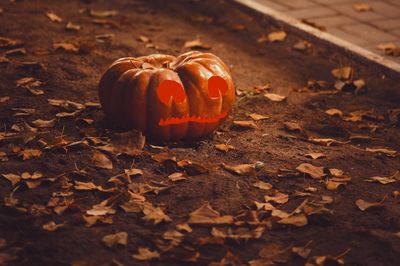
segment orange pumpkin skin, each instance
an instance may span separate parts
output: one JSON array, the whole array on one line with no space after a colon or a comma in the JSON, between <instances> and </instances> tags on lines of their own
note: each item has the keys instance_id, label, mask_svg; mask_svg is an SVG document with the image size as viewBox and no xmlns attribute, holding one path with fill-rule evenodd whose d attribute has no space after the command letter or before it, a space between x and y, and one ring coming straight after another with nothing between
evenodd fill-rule
<instances>
[{"instance_id":1,"label":"orange pumpkin skin","mask_svg":"<svg viewBox=\"0 0 400 266\"><path fill-rule=\"evenodd\" d=\"M108 119L118 127L126 129L136 129L142 131L148 138L166 141L173 141L183 139L197 139L205 136L213 132L232 108L235 100L235 92L234 85L227 66L214 54L191 51L176 57L158 54L135 58L131 57L122 58L114 62L103 75L99 84L99 96L103 111ZM225 83L217 83L221 88L215 86L209 86L210 82L220 79ZM168 96L172 88L168 88L169 84L177 87L174 95Z\"/></svg>"}]
</instances>

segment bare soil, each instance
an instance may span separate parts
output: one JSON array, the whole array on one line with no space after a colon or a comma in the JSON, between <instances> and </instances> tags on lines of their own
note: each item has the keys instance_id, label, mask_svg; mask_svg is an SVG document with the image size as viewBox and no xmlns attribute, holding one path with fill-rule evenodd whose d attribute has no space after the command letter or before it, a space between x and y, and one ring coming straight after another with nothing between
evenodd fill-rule
<instances>
[{"instance_id":1,"label":"bare soil","mask_svg":"<svg viewBox=\"0 0 400 266\"><path fill-rule=\"evenodd\" d=\"M13 186L5 177L0 180L0 241L0 264L25 265L207 265L213 262L221 262L215 265L241 265L253 261L253 265L306 265L337 265L342 260L348 265L397 265L400 257L400 197L396 197L400 188L399 179L388 185L364 180L374 176L390 176L400 169L400 157L365 150L378 147L400 151L400 129L389 120L388 110L399 108L400 96L399 77L391 77L368 65L363 65L331 48L321 47L316 43L310 52L294 51L291 46L303 39L290 33L282 43L256 42L259 35L280 29L266 20L256 19L226 1L138 1L134 0L98 1L1 1L0 36L21 41L26 55L8 55L10 62L0 64L0 97L11 97L0 104L1 132L15 133L17 137L0 139L0 151L4 153L0 165L0 174L41 172L48 181L27 183L23 180ZM142 151L130 156L104 152L113 163L113 170L99 169L92 161L93 154L103 143L94 143L93 139L107 142L119 131L109 126L100 108L88 107L71 118L59 118L53 128L41 128L28 139L25 123L33 127L32 121L39 119L51 120L64 109L49 104L47 99L63 99L81 103L98 102L97 85L101 75L112 62L121 57L161 53L177 55L188 50L183 48L184 42L198 38L212 47L209 51L219 56L230 68L239 93L233 112L216 133L198 142L158 143L147 141ZM258 222L230 225L192 226L193 232L181 231L184 237L181 243L166 251L161 247L171 243L162 234L189 220L189 214L206 202L223 215L235 216L244 211L257 215ZM161 182L168 188L158 193L138 191L154 206L159 206L173 221L155 224L143 219L143 212L127 213L119 207L127 192L145 183L159 187ZM272 204L278 209L290 213L306 200L328 210L308 213L306 225L281 224L269 211L256 210L254 201L264 202L264 195L274 196L278 192L289 195L289 202L282 204ZM364 79L369 90L358 93L344 92L331 93L335 80L330 70L343 66L354 67L354 79ZM106 192L96 189L84 191L74 188L74 181L89 182L109 188L114 186L106 181L132 167L143 170L143 175L132 177L132 184L118 186L118 191ZM107 215L113 219L112 224L97 224L87 228L82 217L92 206L113 196L115 213ZM235 240L230 237L208 238L216 243L203 243L214 227L222 230L226 228L244 228L252 232L261 226L265 232L259 237ZM16 88L15 81L25 77L33 77L45 83L40 87L45 94L35 96L23 88ZM373 110L360 121L352 122L324 113L329 108L338 108L346 114L355 111ZM333 177L328 173L331 168L341 169L351 179L336 190L328 190L325 183ZM301 162L325 167L326 176L319 180L294 170ZM48 202L57 191L74 201L59 216ZM104 236L123 231L128 232L128 243L110 248L101 243ZM270 83L270 92L286 95L287 99L281 102L273 102L253 90L253 86ZM270 119L255 121L257 129L239 129L233 126L233 121L248 120L251 113L267 115ZM90 10L118 10L118 15L106 19L112 22L105 25L94 24ZM254 164L259 161L257 171L246 175L231 174L222 165ZM132 258L141 246L160 253L160 258L142 261ZM55 49L52 44L59 42L74 43L81 51L71 52ZM381 206L361 211L355 203L359 198L372 203L384 200ZM326 80L330 88L303 89L309 80ZM24 160L20 155L26 149L41 149L42 155ZM341 142L330 146L313 143L310 138L334 139ZM184 181L168 182L168 174L182 171L186 177ZM36 113L26 116L16 116L14 108L34 108ZM291 250L298 246L310 248L312 252L303 258ZM52 232L43 229L43 225L51 221L65 225ZM226 152L218 151L214 145L228 142L236 149ZM294 122L301 126L301 131L285 131L284 122ZM84 140L89 143L66 148L58 143L61 138L67 143ZM262 190L252 185L258 180L272 184L272 190ZM51 21L45 14L51 10L64 20L60 23ZM65 31L68 20L83 27L78 31ZM324 153L327 157L313 160L304 155L315 152ZM147 36L156 47L149 47L137 38L141 35ZM175 162L189 159L195 166L182 168ZM101 43L95 35L114 34L112 39ZM155 161L153 155L161 153L171 160ZM233 24L243 24L246 30L232 30ZM41 63L43 67L23 65L28 61ZM270 247L270 258L259 250ZM88 124L78 118L92 119L94 123ZM10 49L1 47L2 54ZM322 256L330 256L320 263Z\"/></svg>"}]
</instances>

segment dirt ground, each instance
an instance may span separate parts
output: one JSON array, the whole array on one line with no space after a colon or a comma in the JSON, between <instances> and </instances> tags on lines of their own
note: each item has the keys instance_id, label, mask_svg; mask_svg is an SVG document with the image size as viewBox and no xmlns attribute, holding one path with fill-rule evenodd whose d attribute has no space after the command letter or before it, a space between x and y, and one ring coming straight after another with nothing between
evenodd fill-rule
<instances>
[{"instance_id":1,"label":"dirt ground","mask_svg":"<svg viewBox=\"0 0 400 266\"><path fill-rule=\"evenodd\" d=\"M283 41L272 42L259 40L260 35L282 30L265 20L253 18L226 1L138 1L134 0L98 1L16 1L0 1L0 45L0 196L0 265L335 265L397 265L400 257L400 159L399 117L400 99L399 77L389 76L370 66L360 64L330 48L319 47L317 43L299 51L292 47L303 39L290 33ZM135 133L118 131L110 126L98 105L97 85L101 75L112 62L121 57L163 53L177 55L191 49L184 43L198 38L212 47L208 51L218 55L231 69L238 93L235 109L214 135L198 142L159 143L145 142ZM354 71L345 87L334 86L336 79L330 70L350 65ZM283 101L268 100L266 92L287 96ZM367 84L358 90L349 83L360 78ZM266 119L254 121L249 114L265 115ZM238 126L234 121L246 121L247 126ZM75 23L66 30L68 21Z\"/></svg>"}]
</instances>

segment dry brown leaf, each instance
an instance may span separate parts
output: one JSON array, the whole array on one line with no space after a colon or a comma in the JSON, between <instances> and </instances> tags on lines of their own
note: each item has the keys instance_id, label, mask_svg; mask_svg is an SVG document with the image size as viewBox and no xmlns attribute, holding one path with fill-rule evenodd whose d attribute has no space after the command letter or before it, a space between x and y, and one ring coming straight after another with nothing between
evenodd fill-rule
<instances>
[{"instance_id":1,"label":"dry brown leaf","mask_svg":"<svg viewBox=\"0 0 400 266\"><path fill-rule=\"evenodd\" d=\"M74 189L79 190L95 190L99 189L99 186L98 186L92 182L84 182L76 181L75 179L74 184L75 182Z\"/></svg>"},{"instance_id":2,"label":"dry brown leaf","mask_svg":"<svg viewBox=\"0 0 400 266\"><path fill-rule=\"evenodd\" d=\"M261 115L256 113L251 113L253 114L249 114L249 118L250 117L254 120L256 121L270 119L270 117L265 115Z\"/></svg>"},{"instance_id":3,"label":"dry brown leaf","mask_svg":"<svg viewBox=\"0 0 400 266\"><path fill-rule=\"evenodd\" d=\"M42 155L42 151L37 149L26 149L24 150L23 150L18 154L23 157L21 158L24 160L26 160L39 157Z\"/></svg>"},{"instance_id":4,"label":"dry brown leaf","mask_svg":"<svg viewBox=\"0 0 400 266\"><path fill-rule=\"evenodd\" d=\"M82 215L83 219L86 223L85 225L86 227L90 227L98 223L99 222L103 224L113 224L113 221L111 217L99 216L90 216Z\"/></svg>"},{"instance_id":5,"label":"dry brown leaf","mask_svg":"<svg viewBox=\"0 0 400 266\"><path fill-rule=\"evenodd\" d=\"M293 225L299 227L301 227L307 225L308 223L307 217L303 214L301 213L299 214L295 214L283 219L279 220L278 223L288 225Z\"/></svg>"},{"instance_id":6,"label":"dry brown leaf","mask_svg":"<svg viewBox=\"0 0 400 266\"><path fill-rule=\"evenodd\" d=\"M163 233L163 239L170 241L170 243L174 246L178 246L182 241L185 235L176 230L169 230Z\"/></svg>"},{"instance_id":7,"label":"dry brown leaf","mask_svg":"<svg viewBox=\"0 0 400 266\"><path fill-rule=\"evenodd\" d=\"M79 31L81 28L81 26L70 21L69 21L66 26L65 28L66 30L75 31Z\"/></svg>"},{"instance_id":8,"label":"dry brown leaf","mask_svg":"<svg viewBox=\"0 0 400 266\"><path fill-rule=\"evenodd\" d=\"M269 42L280 42L284 40L285 40L286 36L287 36L286 32L282 31L275 31L277 32L272 32L268 34L268 38Z\"/></svg>"},{"instance_id":9,"label":"dry brown leaf","mask_svg":"<svg viewBox=\"0 0 400 266\"><path fill-rule=\"evenodd\" d=\"M105 200L100 203L92 206L92 209L86 211L86 214L92 216L103 216L109 214L115 214L116 211L111 207L113 206L107 206L108 202L108 200Z\"/></svg>"},{"instance_id":10,"label":"dry brown leaf","mask_svg":"<svg viewBox=\"0 0 400 266\"><path fill-rule=\"evenodd\" d=\"M400 56L400 46L397 45L393 43L383 43L385 44L380 44L376 47L379 49L384 51L386 55L388 55L398 57Z\"/></svg>"},{"instance_id":11,"label":"dry brown leaf","mask_svg":"<svg viewBox=\"0 0 400 266\"><path fill-rule=\"evenodd\" d=\"M32 124L37 127L40 128L50 128L54 127L57 121L56 119L46 120L39 119L32 121Z\"/></svg>"},{"instance_id":12,"label":"dry brown leaf","mask_svg":"<svg viewBox=\"0 0 400 266\"><path fill-rule=\"evenodd\" d=\"M316 179L320 179L326 175L324 172L324 167L318 167L308 163L302 163L295 169L299 171L299 172L310 175L312 178Z\"/></svg>"},{"instance_id":13,"label":"dry brown leaf","mask_svg":"<svg viewBox=\"0 0 400 266\"><path fill-rule=\"evenodd\" d=\"M317 144L322 145L330 146L335 144L336 145L349 143L351 141L341 141L329 138L316 138L310 137L308 140L309 142Z\"/></svg>"},{"instance_id":14,"label":"dry brown leaf","mask_svg":"<svg viewBox=\"0 0 400 266\"><path fill-rule=\"evenodd\" d=\"M387 156L391 157L395 157L399 154L398 153L397 151L390 148L366 148L366 151L371 152L377 153L381 153Z\"/></svg>"},{"instance_id":15,"label":"dry brown leaf","mask_svg":"<svg viewBox=\"0 0 400 266\"><path fill-rule=\"evenodd\" d=\"M256 129L258 128L256 124L252 121L233 121L233 124L234 126L246 129Z\"/></svg>"},{"instance_id":16,"label":"dry brown leaf","mask_svg":"<svg viewBox=\"0 0 400 266\"><path fill-rule=\"evenodd\" d=\"M300 41L293 45L292 48L294 50L302 52L307 51L312 48L312 44L310 42L303 40L304 41Z\"/></svg>"},{"instance_id":17,"label":"dry brown leaf","mask_svg":"<svg viewBox=\"0 0 400 266\"><path fill-rule=\"evenodd\" d=\"M319 153L315 152L317 153L309 153L305 154L305 156L313 159L326 158L326 155L323 153Z\"/></svg>"},{"instance_id":18,"label":"dry brown leaf","mask_svg":"<svg viewBox=\"0 0 400 266\"><path fill-rule=\"evenodd\" d=\"M28 172L24 172L21 174L21 178L24 180L34 180L39 179L43 177L43 174L41 172L37 171L36 171L31 174Z\"/></svg>"},{"instance_id":19,"label":"dry brown leaf","mask_svg":"<svg viewBox=\"0 0 400 266\"><path fill-rule=\"evenodd\" d=\"M385 198L382 201L378 202L369 202L362 199L357 199L355 203L357 206L361 211L365 211L379 208L383 208L384 206L383 201Z\"/></svg>"},{"instance_id":20,"label":"dry brown leaf","mask_svg":"<svg viewBox=\"0 0 400 266\"><path fill-rule=\"evenodd\" d=\"M48 11L47 13L46 11L46 15L52 22L61 23L62 21L61 17L60 17L52 11Z\"/></svg>"},{"instance_id":21,"label":"dry brown leaf","mask_svg":"<svg viewBox=\"0 0 400 266\"><path fill-rule=\"evenodd\" d=\"M51 221L47 223L42 226L43 229L47 231L51 232L55 231L64 226L63 222L62 224L57 224L53 221Z\"/></svg>"},{"instance_id":22,"label":"dry brown leaf","mask_svg":"<svg viewBox=\"0 0 400 266\"><path fill-rule=\"evenodd\" d=\"M167 215L166 215L162 209L158 207L153 206L151 203L145 202L143 206L143 210L144 216L143 218L144 220L153 222L154 224L158 224L162 222L170 222L173 220Z\"/></svg>"},{"instance_id":23,"label":"dry brown leaf","mask_svg":"<svg viewBox=\"0 0 400 266\"><path fill-rule=\"evenodd\" d=\"M330 168L329 171L330 174L335 177L339 177L344 175L344 172L342 170L334 168Z\"/></svg>"},{"instance_id":24,"label":"dry brown leaf","mask_svg":"<svg viewBox=\"0 0 400 266\"><path fill-rule=\"evenodd\" d=\"M229 144L216 144L215 147L216 149L224 152L228 152L228 151L236 149L234 148L235 147Z\"/></svg>"},{"instance_id":25,"label":"dry brown leaf","mask_svg":"<svg viewBox=\"0 0 400 266\"><path fill-rule=\"evenodd\" d=\"M152 260L154 259L158 259L160 258L160 254L156 251L152 251L148 248L143 247L139 247L138 249L138 253L137 254L133 254L132 257L133 258L137 260L144 261Z\"/></svg>"},{"instance_id":26,"label":"dry brown leaf","mask_svg":"<svg viewBox=\"0 0 400 266\"><path fill-rule=\"evenodd\" d=\"M2 176L11 182L12 186L14 186L22 180L21 176L15 174L9 173L11 174L2 174Z\"/></svg>"},{"instance_id":27,"label":"dry brown leaf","mask_svg":"<svg viewBox=\"0 0 400 266\"><path fill-rule=\"evenodd\" d=\"M238 175L251 175L255 173L255 165L253 164L245 164L233 165L229 165L223 164L223 168L229 172Z\"/></svg>"},{"instance_id":28,"label":"dry brown leaf","mask_svg":"<svg viewBox=\"0 0 400 266\"><path fill-rule=\"evenodd\" d=\"M310 249L312 248L308 248L307 245L303 247L301 246L296 246L292 247L291 251L295 254L303 258L303 259L307 259L309 256L312 250Z\"/></svg>"},{"instance_id":29,"label":"dry brown leaf","mask_svg":"<svg viewBox=\"0 0 400 266\"><path fill-rule=\"evenodd\" d=\"M150 38L143 35L140 35L138 38L138 40L144 43L146 43L150 42Z\"/></svg>"},{"instance_id":30,"label":"dry brown leaf","mask_svg":"<svg viewBox=\"0 0 400 266\"><path fill-rule=\"evenodd\" d=\"M335 116L336 115L340 117L344 116L343 115L343 112L341 110L334 108L333 108L326 110L325 113L331 116Z\"/></svg>"},{"instance_id":31,"label":"dry brown leaf","mask_svg":"<svg viewBox=\"0 0 400 266\"><path fill-rule=\"evenodd\" d=\"M113 17L117 15L118 13L118 11L114 10L108 10L98 11L91 9L89 13L91 16L100 18Z\"/></svg>"},{"instance_id":32,"label":"dry brown leaf","mask_svg":"<svg viewBox=\"0 0 400 266\"><path fill-rule=\"evenodd\" d=\"M400 171L396 171L393 175L389 176L374 176L367 179L364 181L373 182L378 182L385 185L388 184L400 181Z\"/></svg>"},{"instance_id":33,"label":"dry brown leaf","mask_svg":"<svg viewBox=\"0 0 400 266\"><path fill-rule=\"evenodd\" d=\"M190 217L188 223L191 224L211 225L224 224L231 224L235 221L234 220L233 216L229 215L227 215L221 216L219 212L213 209L210 204L207 202L204 204L199 208L191 213L190 212Z\"/></svg>"},{"instance_id":34,"label":"dry brown leaf","mask_svg":"<svg viewBox=\"0 0 400 266\"><path fill-rule=\"evenodd\" d=\"M354 3L352 6L354 10L359 11L357 12L361 12L372 11L373 9L369 4L365 3Z\"/></svg>"},{"instance_id":35,"label":"dry brown leaf","mask_svg":"<svg viewBox=\"0 0 400 266\"><path fill-rule=\"evenodd\" d=\"M268 203L262 203L255 201L253 202L255 203L257 210L273 211L275 208L272 204Z\"/></svg>"},{"instance_id":36,"label":"dry brown leaf","mask_svg":"<svg viewBox=\"0 0 400 266\"><path fill-rule=\"evenodd\" d=\"M253 185L253 186L263 190L269 190L273 188L272 184L259 180L257 180Z\"/></svg>"},{"instance_id":37,"label":"dry brown leaf","mask_svg":"<svg viewBox=\"0 0 400 266\"><path fill-rule=\"evenodd\" d=\"M183 48L188 49L211 49L211 45L204 43L199 39L197 39L190 41L186 41L184 44Z\"/></svg>"},{"instance_id":38,"label":"dry brown leaf","mask_svg":"<svg viewBox=\"0 0 400 266\"><path fill-rule=\"evenodd\" d=\"M256 227L255 229L251 228L242 227L236 228L219 228L213 227L211 231L211 235L218 238L223 238L223 239L227 238L235 240L242 240L257 239L261 237L265 230L265 227Z\"/></svg>"},{"instance_id":39,"label":"dry brown leaf","mask_svg":"<svg viewBox=\"0 0 400 266\"><path fill-rule=\"evenodd\" d=\"M289 201L289 196L290 195L279 192L277 192L275 195L271 196L268 195L264 196L265 203L266 202L274 202L278 204L283 204Z\"/></svg>"},{"instance_id":40,"label":"dry brown leaf","mask_svg":"<svg viewBox=\"0 0 400 266\"><path fill-rule=\"evenodd\" d=\"M279 102L283 101L288 97L272 93L267 93L263 95L265 96L263 97L265 97L270 100L275 102Z\"/></svg>"},{"instance_id":41,"label":"dry brown leaf","mask_svg":"<svg viewBox=\"0 0 400 266\"><path fill-rule=\"evenodd\" d=\"M110 170L113 169L113 164L111 160L104 154L102 152L96 151L95 151L92 157L92 161L93 161L95 166L99 168L106 169Z\"/></svg>"},{"instance_id":42,"label":"dry brown leaf","mask_svg":"<svg viewBox=\"0 0 400 266\"><path fill-rule=\"evenodd\" d=\"M327 189L331 191L334 191L339 189L340 186L343 186L347 184L344 182L339 182L331 180L327 180L325 183L326 190Z\"/></svg>"},{"instance_id":43,"label":"dry brown leaf","mask_svg":"<svg viewBox=\"0 0 400 266\"><path fill-rule=\"evenodd\" d=\"M110 248L111 248L118 244L125 246L127 245L128 237L128 233L126 232L118 232L118 233L107 235L102 238L102 240L103 244Z\"/></svg>"},{"instance_id":44,"label":"dry brown leaf","mask_svg":"<svg viewBox=\"0 0 400 266\"><path fill-rule=\"evenodd\" d=\"M186 178L183 173L179 172L177 172L170 174L168 177L168 179L172 181L173 182L181 181L186 180Z\"/></svg>"},{"instance_id":45,"label":"dry brown leaf","mask_svg":"<svg viewBox=\"0 0 400 266\"><path fill-rule=\"evenodd\" d=\"M335 78L343 80L347 80L351 78L353 76L353 72L354 72L353 68L349 67L350 66L346 66L341 68L336 68L331 71L331 73Z\"/></svg>"},{"instance_id":46,"label":"dry brown leaf","mask_svg":"<svg viewBox=\"0 0 400 266\"><path fill-rule=\"evenodd\" d=\"M63 50L67 52L76 53L80 52L79 51L79 47L78 47L74 44L70 43L60 42L59 43L55 43L53 44L53 48L56 50Z\"/></svg>"},{"instance_id":47,"label":"dry brown leaf","mask_svg":"<svg viewBox=\"0 0 400 266\"><path fill-rule=\"evenodd\" d=\"M27 53L26 49L24 48L17 48L15 49L9 50L4 53L5 56L17 56L26 55Z\"/></svg>"},{"instance_id":48,"label":"dry brown leaf","mask_svg":"<svg viewBox=\"0 0 400 266\"><path fill-rule=\"evenodd\" d=\"M287 131L291 131L302 132L303 130L299 123L295 122L284 122L284 127Z\"/></svg>"}]
</instances>

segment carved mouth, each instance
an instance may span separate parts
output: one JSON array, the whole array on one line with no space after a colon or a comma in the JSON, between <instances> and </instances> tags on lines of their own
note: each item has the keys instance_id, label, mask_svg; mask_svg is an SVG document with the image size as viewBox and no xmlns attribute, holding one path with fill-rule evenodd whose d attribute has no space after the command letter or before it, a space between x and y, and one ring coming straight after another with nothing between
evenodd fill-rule
<instances>
[{"instance_id":1,"label":"carved mouth","mask_svg":"<svg viewBox=\"0 0 400 266\"><path fill-rule=\"evenodd\" d=\"M221 119L227 116L227 112L225 112L213 117L204 117L188 116L177 118L179 117L173 117L166 119L161 119L159 123L160 126L173 125L181 124L184 123L189 122L208 123L212 123L217 122Z\"/></svg>"}]
</instances>

